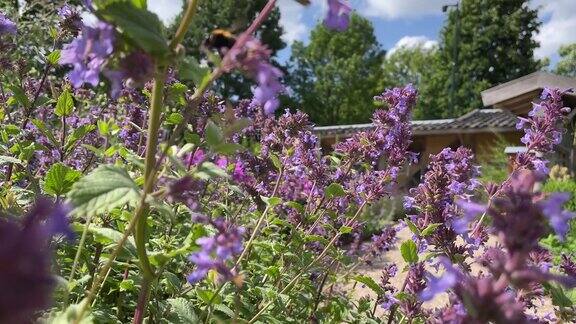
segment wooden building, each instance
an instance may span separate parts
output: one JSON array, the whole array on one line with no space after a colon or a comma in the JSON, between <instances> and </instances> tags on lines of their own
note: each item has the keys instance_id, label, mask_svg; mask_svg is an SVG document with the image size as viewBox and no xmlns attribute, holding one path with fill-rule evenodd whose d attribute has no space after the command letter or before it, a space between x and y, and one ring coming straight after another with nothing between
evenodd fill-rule
<instances>
[{"instance_id":1,"label":"wooden building","mask_svg":"<svg viewBox=\"0 0 576 324\"><path fill-rule=\"evenodd\" d=\"M531 110L533 102L538 102L541 93L544 88L576 89L576 79L556 75L546 72L536 72L483 91L481 94L484 107L477 109L457 118L449 119L425 120L416 120L412 122L413 130L413 139L412 150L419 153L419 163L408 168L403 176L406 183L414 180L419 181L420 175L427 165L430 154L435 154L445 147L455 148L462 145L470 148L478 156L489 154L496 143L500 138L514 146L522 146L520 139L523 135L522 131L516 130L517 116L524 116ZM574 171L576 164L574 150L574 120L576 104L576 94L567 94L564 99L564 105L574 109L569 116L562 144L558 149L555 155L550 157L554 164L561 164L568 167ZM358 132L370 129L373 124L356 124L354 125L344 125L315 127L315 132L319 137L323 148L329 150L336 143Z\"/></svg>"}]
</instances>

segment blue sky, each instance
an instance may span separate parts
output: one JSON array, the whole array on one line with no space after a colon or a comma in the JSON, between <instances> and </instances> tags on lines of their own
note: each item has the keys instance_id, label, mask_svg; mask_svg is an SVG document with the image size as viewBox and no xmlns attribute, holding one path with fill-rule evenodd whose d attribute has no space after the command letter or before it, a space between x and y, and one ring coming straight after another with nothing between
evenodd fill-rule
<instances>
[{"instance_id":1,"label":"blue sky","mask_svg":"<svg viewBox=\"0 0 576 324\"><path fill-rule=\"evenodd\" d=\"M422 44L432 46L436 41L446 15L441 11L442 5L453 3L457 0L348 0L354 10L372 21L378 39L385 50L392 50L396 47L403 46L412 46ZM540 8L540 17L544 23L539 34L536 38L542 46L535 53L538 58L550 57L553 64L558 60L557 51L560 45L576 42L576 0L529 0L529 6ZM310 30L322 19L325 9L325 0L312 0L312 5L307 7L302 6L293 0L277 0L282 14L281 23L285 30L284 40L289 44L296 40L307 41ZM150 10L155 11L165 21L170 21L181 9L182 0L147 0ZM289 46L279 54L280 61L286 60L290 54Z\"/></svg>"}]
</instances>

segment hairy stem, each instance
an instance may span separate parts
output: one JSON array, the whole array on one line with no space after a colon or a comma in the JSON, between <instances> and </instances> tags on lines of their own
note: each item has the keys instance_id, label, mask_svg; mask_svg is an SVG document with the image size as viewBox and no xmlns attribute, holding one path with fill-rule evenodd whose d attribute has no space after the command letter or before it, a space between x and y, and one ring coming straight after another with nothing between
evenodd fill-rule
<instances>
[{"instance_id":1,"label":"hairy stem","mask_svg":"<svg viewBox=\"0 0 576 324\"><path fill-rule=\"evenodd\" d=\"M133 321L134 324L141 324L145 316L146 311L146 307L150 293L151 289L151 280L148 278L144 278L142 282L137 305L135 311Z\"/></svg>"}]
</instances>

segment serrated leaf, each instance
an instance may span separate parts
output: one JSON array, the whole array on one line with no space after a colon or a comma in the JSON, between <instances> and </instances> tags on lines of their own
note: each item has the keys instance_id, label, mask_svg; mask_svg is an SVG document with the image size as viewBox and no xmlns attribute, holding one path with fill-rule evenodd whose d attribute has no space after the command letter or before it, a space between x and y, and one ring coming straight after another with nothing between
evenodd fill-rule
<instances>
[{"instance_id":1,"label":"serrated leaf","mask_svg":"<svg viewBox=\"0 0 576 324\"><path fill-rule=\"evenodd\" d=\"M340 184L336 183L331 183L325 190L325 194L328 199L332 199L331 198L344 196L346 193L344 189Z\"/></svg>"},{"instance_id":2,"label":"serrated leaf","mask_svg":"<svg viewBox=\"0 0 576 324\"><path fill-rule=\"evenodd\" d=\"M181 123L184 119L184 117L182 114L178 113L174 112L176 113L171 113L166 120L167 123L173 125L177 125Z\"/></svg>"},{"instance_id":3,"label":"serrated leaf","mask_svg":"<svg viewBox=\"0 0 576 324\"><path fill-rule=\"evenodd\" d=\"M209 290L197 289L196 291L198 296L203 302L207 304L211 302L215 305L221 303L221 297L217 295L215 297L215 295L214 291Z\"/></svg>"},{"instance_id":4,"label":"serrated leaf","mask_svg":"<svg viewBox=\"0 0 576 324\"><path fill-rule=\"evenodd\" d=\"M114 2L97 11L105 20L113 24L119 28L125 36L147 52L157 57L162 57L169 52L167 41L163 33L163 25L157 15L145 9L136 7L133 3L127 2Z\"/></svg>"},{"instance_id":5,"label":"serrated leaf","mask_svg":"<svg viewBox=\"0 0 576 324\"><path fill-rule=\"evenodd\" d=\"M194 313L195 305L190 301L184 298L179 297L168 299L167 301L171 308L170 310L171 314L176 315L171 317L171 322L175 324L195 324L200 322L198 316Z\"/></svg>"},{"instance_id":6,"label":"serrated leaf","mask_svg":"<svg viewBox=\"0 0 576 324\"><path fill-rule=\"evenodd\" d=\"M61 163L57 163L52 165L46 174L43 184L43 188L45 192L51 195L58 196L63 195L69 192L75 182L80 178L82 174L78 171L70 168Z\"/></svg>"},{"instance_id":7,"label":"serrated leaf","mask_svg":"<svg viewBox=\"0 0 576 324\"><path fill-rule=\"evenodd\" d=\"M413 241L409 240L402 243L400 248L401 254L403 258L407 263L412 264L418 262L418 253L416 244Z\"/></svg>"},{"instance_id":8,"label":"serrated leaf","mask_svg":"<svg viewBox=\"0 0 576 324\"><path fill-rule=\"evenodd\" d=\"M365 285L372 290L379 296L384 294L384 291L371 277L363 275L358 275L352 278L355 280Z\"/></svg>"},{"instance_id":9,"label":"serrated leaf","mask_svg":"<svg viewBox=\"0 0 576 324\"><path fill-rule=\"evenodd\" d=\"M205 130L205 136L207 144L213 148L223 143L224 143L224 136L222 131L213 121L209 120L208 121Z\"/></svg>"},{"instance_id":10,"label":"serrated leaf","mask_svg":"<svg viewBox=\"0 0 576 324\"><path fill-rule=\"evenodd\" d=\"M429 224L426 228L422 230L422 236L425 237L434 233L435 230L441 225L443 224L439 223L432 223L434 224Z\"/></svg>"},{"instance_id":11,"label":"serrated leaf","mask_svg":"<svg viewBox=\"0 0 576 324\"><path fill-rule=\"evenodd\" d=\"M131 279L124 279L126 280L122 280L119 284L120 291L130 291L135 290L135 285L133 280Z\"/></svg>"},{"instance_id":12,"label":"serrated leaf","mask_svg":"<svg viewBox=\"0 0 576 324\"><path fill-rule=\"evenodd\" d=\"M138 201L140 197L139 188L136 184L130 177L126 170L115 166L107 165L99 167L75 183L68 195L69 200L74 209L71 213L83 215L93 215L114 209L125 204L133 204Z\"/></svg>"},{"instance_id":13,"label":"serrated leaf","mask_svg":"<svg viewBox=\"0 0 576 324\"><path fill-rule=\"evenodd\" d=\"M69 116L72 112L74 107L74 103L72 95L70 91L66 88L60 95L58 98L55 110L55 114L60 117L65 116Z\"/></svg>"}]
</instances>

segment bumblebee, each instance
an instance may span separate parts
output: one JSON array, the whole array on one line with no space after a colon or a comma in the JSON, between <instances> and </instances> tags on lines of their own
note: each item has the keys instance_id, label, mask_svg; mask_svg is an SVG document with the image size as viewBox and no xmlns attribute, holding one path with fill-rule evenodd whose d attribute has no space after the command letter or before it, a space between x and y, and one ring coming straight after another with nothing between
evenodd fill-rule
<instances>
[{"instance_id":1,"label":"bumblebee","mask_svg":"<svg viewBox=\"0 0 576 324\"><path fill-rule=\"evenodd\" d=\"M223 56L225 53L233 47L236 41L235 35L231 32L227 30L223 29L214 29L211 33L207 39L205 40L203 44L205 48L218 51L219 54Z\"/></svg>"}]
</instances>

